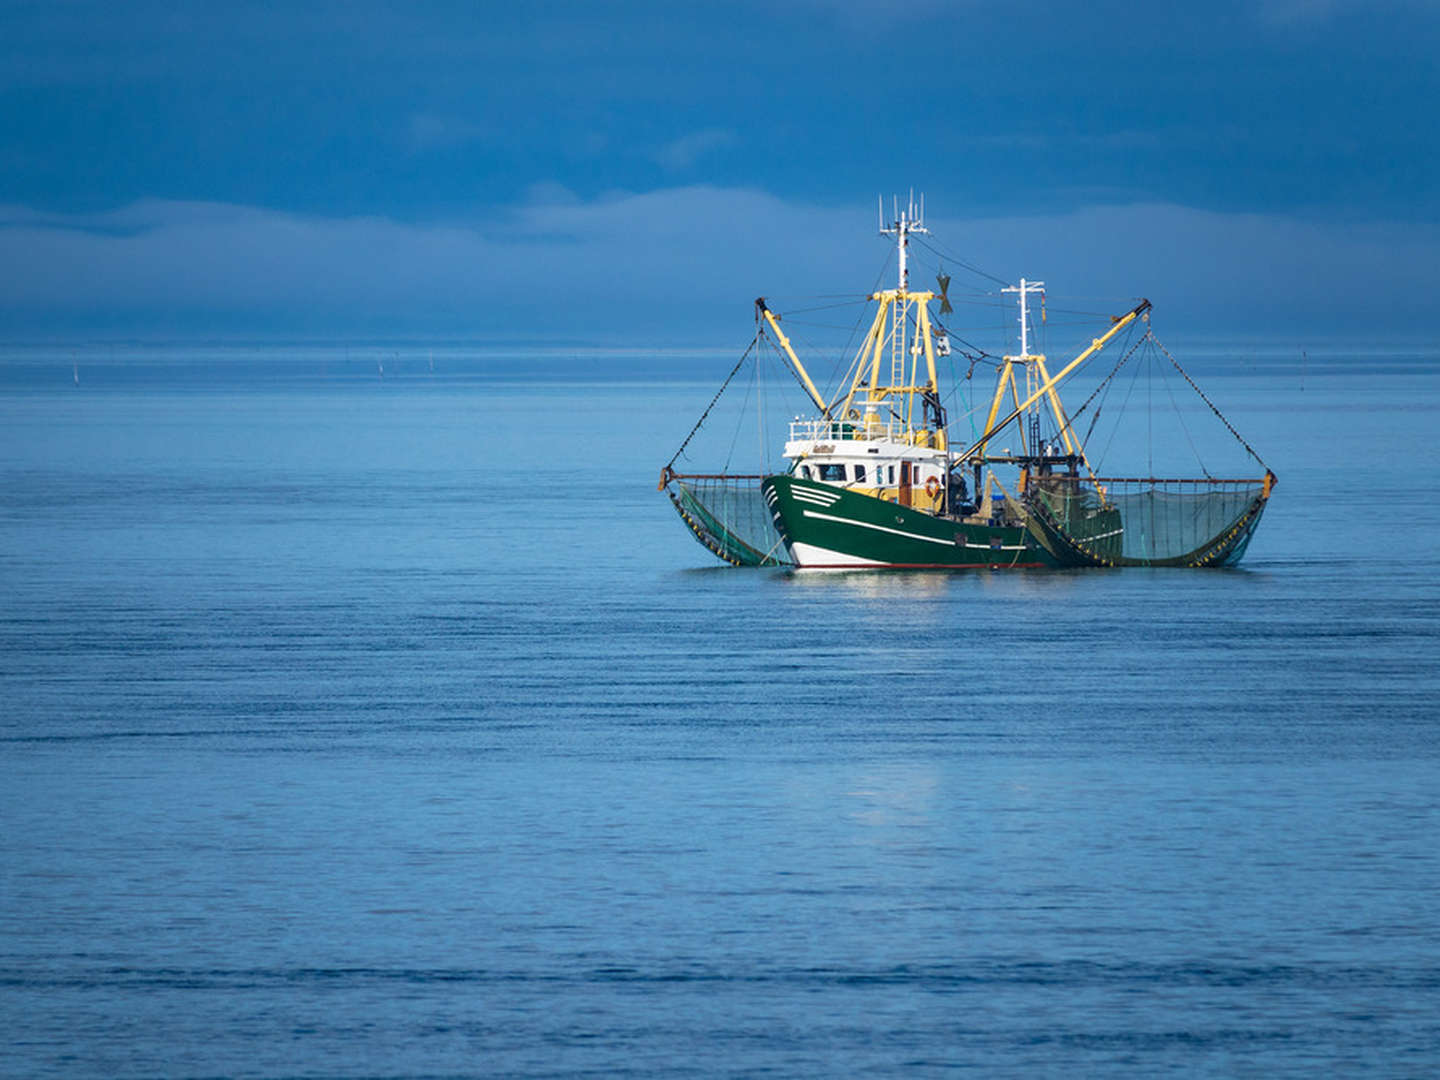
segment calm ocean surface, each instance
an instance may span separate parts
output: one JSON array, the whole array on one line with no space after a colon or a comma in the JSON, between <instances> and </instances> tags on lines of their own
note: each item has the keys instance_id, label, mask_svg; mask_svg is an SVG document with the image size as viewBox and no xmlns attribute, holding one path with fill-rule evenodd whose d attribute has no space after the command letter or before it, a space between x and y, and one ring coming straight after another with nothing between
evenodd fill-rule
<instances>
[{"instance_id":1,"label":"calm ocean surface","mask_svg":"<svg viewBox=\"0 0 1440 1080\"><path fill-rule=\"evenodd\" d=\"M729 364L721 360L693 383L396 378L129 379L99 370L10 377L0 392L0 1072L8 1076L1066 1075L1426 1076L1440 1067L1440 364L1422 353L1198 374L1281 479L1275 498L1240 570L811 575L726 569L699 548L654 482Z\"/></svg>"}]
</instances>

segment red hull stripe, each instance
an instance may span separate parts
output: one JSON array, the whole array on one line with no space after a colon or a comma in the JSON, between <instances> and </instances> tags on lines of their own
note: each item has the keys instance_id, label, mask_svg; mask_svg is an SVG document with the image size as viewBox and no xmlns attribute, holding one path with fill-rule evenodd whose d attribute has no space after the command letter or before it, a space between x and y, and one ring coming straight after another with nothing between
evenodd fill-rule
<instances>
[{"instance_id":1,"label":"red hull stripe","mask_svg":"<svg viewBox=\"0 0 1440 1080\"><path fill-rule=\"evenodd\" d=\"M867 570L894 569L958 570L1040 568L1050 568L1047 563L1035 562L1022 563L982 563L966 564L944 563L908 563L904 564L888 563L854 564L856 563L830 564L806 563L796 569L821 569L862 571Z\"/></svg>"}]
</instances>

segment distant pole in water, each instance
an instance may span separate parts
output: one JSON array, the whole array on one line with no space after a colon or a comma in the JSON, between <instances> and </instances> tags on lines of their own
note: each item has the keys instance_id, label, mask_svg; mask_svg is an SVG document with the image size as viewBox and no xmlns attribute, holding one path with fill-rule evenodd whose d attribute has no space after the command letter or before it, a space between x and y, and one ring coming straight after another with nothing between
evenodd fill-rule
<instances>
[{"instance_id":1,"label":"distant pole in water","mask_svg":"<svg viewBox=\"0 0 1440 1080\"><path fill-rule=\"evenodd\" d=\"M383 358L377 359L379 377L382 379L384 378L384 371Z\"/></svg>"},{"instance_id":2,"label":"distant pole in water","mask_svg":"<svg viewBox=\"0 0 1440 1080\"><path fill-rule=\"evenodd\" d=\"M72 371L73 385L78 388L80 384L80 379L78 373L78 359L72 351Z\"/></svg>"}]
</instances>

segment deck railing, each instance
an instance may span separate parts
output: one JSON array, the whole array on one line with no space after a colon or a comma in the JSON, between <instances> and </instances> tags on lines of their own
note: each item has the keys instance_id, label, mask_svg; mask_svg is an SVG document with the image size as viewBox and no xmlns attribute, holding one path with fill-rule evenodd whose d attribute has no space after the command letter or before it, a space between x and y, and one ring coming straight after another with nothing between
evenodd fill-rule
<instances>
[{"instance_id":1,"label":"deck railing","mask_svg":"<svg viewBox=\"0 0 1440 1080\"><path fill-rule=\"evenodd\" d=\"M790 423L790 441L836 442L862 440L888 440L907 444L932 445L933 433L927 429L910 427L893 417L884 422L874 419L870 421L816 418L795 418Z\"/></svg>"}]
</instances>

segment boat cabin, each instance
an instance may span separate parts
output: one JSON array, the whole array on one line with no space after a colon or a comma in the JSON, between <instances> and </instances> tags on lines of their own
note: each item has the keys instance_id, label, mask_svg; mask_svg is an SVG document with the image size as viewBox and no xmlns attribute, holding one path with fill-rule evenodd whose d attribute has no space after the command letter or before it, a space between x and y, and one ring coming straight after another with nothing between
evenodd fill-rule
<instances>
[{"instance_id":1,"label":"boat cabin","mask_svg":"<svg viewBox=\"0 0 1440 1080\"><path fill-rule=\"evenodd\" d=\"M943 511L949 457L943 446L943 436L926 430L892 430L886 426L818 419L794 418L783 455L792 462L790 474L932 513Z\"/></svg>"}]
</instances>

